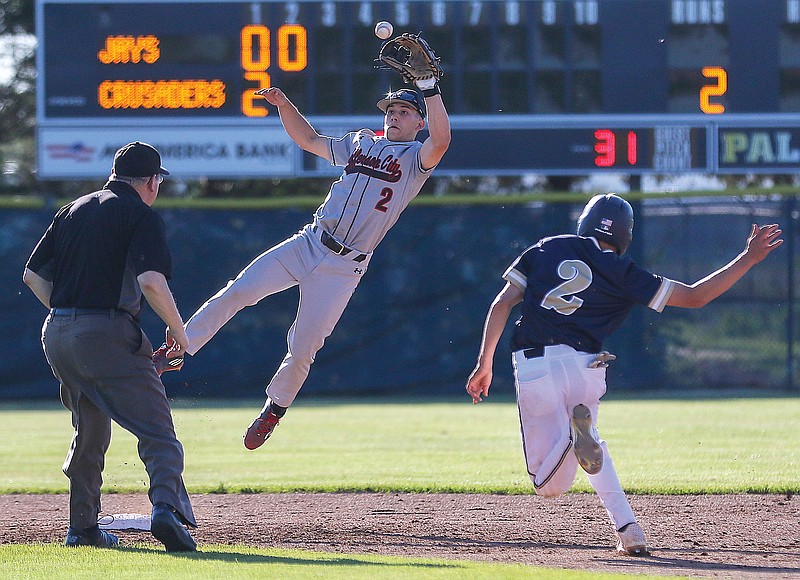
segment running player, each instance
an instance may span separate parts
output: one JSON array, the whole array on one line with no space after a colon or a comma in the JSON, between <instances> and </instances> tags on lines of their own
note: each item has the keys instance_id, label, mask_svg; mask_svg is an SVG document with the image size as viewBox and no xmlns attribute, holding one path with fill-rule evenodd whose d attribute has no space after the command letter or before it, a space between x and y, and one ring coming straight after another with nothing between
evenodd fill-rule
<instances>
[{"instance_id":1,"label":"running player","mask_svg":"<svg viewBox=\"0 0 800 580\"><path fill-rule=\"evenodd\" d=\"M613 194L594 196L585 207L578 221L577 234L544 238L517 258L502 276L507 283L494 300L487 316L478 361L465 388L476 404L489 394L495 350L513 307L521 302L521 316L512 333L513 364L523 443L528 472L537 494L547 497L561 496L571 488L579 464L587 473L590 482L610 516L616 535L618 552L631 555L647 555L646 540L620 484L605 442L599 439L597 421L599 402L606 390L606 366L615 357L602 350L603 341L620 326L633 306L640 303L660 312L667 306L700 308L730 289L741 277L782 243L778 225L753 226L743 252L723 267L691 285L650 274L624 255L633 237L633 211L628 202Z\"/></svg>"},{"instance_id":2,"label":"running player","mask_svg":"<svg viewBox=\"0 0 800 580\"><path fill-rule=\"evenodd\" d=\"M242 308L256 304L265 297L297 285L300 291L300 301L296 317L288 332L288 352L267 387L266 405L244 434L244 446L251 450L260 447L272 433L305 381L316 354L334 328L369 265L373 251L426 181L449 147L450 141L449 119L438 88L426 90L424 97L415 89L402 89L388 94L376 104L384 113L384 136L377 136L369 128L351 132L340 138L319 135L279 87L256 91L277 108L286 132L301 148L344 168L341 177L333 183L327 196L314 215L312 222L291 237L260 255L222 289L197 310L185 326L190 345L185 352L193 356ZM158 372L181 369L182 357L171 357L165 344L153 354ZM429 135L423 143L415 137L427 124Z\"/></svg>"}]
</instances>

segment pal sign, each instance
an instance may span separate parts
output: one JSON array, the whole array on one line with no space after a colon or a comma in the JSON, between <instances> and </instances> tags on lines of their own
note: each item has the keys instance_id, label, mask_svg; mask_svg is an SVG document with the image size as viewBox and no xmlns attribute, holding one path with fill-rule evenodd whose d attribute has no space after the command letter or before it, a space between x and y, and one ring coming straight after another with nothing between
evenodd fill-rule
<instances>
[{"instance_id":1,"label":"pal sign","mask_svg":"<svg viewBox=\"0 0 800 580\"><path fill-rule=\"evenodd\" d=\"M721 128L719 130L719 169L723 171L739 169L743 171L751 170L788 169L796 172L800 163L800 128L773 127L743 128Z\"/></svg>"}]
</instances>

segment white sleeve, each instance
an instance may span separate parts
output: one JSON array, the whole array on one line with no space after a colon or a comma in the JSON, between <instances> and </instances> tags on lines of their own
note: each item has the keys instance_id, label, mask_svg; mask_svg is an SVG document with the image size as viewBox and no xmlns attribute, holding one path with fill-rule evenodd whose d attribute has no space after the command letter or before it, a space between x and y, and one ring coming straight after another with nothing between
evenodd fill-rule
<instances>
[{"instance_id":1,"label":"white sleeve","mask_svg":"<svg viewBox=\"0 0 800 580\"><path fill-rule=\"evenodd\" d=\"M519 288L524 291L527 286L527 278L520 271L515 268L520 259L517 259L505 272L502 277L507 281L513 284Z\"/></svg>"},{"instance_id":2,"label":"white sleeve","mask_svg":"<svg viewBox=\"0 0 800 580\"><path fill-rule=\"evenodd\" d=\"M667 278L663 278L660 286L648 305L648 307L658 312L662 312L666 306L669 299L675 287L675 282Z\"/></svg>"}]
</instances>

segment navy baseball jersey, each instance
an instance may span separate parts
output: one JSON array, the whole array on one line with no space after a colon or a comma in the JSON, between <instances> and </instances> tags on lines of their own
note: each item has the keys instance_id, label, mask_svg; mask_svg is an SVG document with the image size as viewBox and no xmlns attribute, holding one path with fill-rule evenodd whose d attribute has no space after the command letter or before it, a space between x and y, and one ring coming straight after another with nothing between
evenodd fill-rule
<instances>
[{"instance_id":1,"label":"navy baseball jersey","mask_svg":"<svg viewBox=\"0 0 800 580\"><path fill-rule=\"evenodd\" d=\"M565 344L579 351L593 353L599 352L605 339L622 324L634 305L639 303L660 312L664 309L674 287L673 281L651 273L638 266L629 258L601 248L595 238L570 235L563 235L543 239L523 252L505 272L503 278L524 291L521 317L516 323L512 338L512 351L543 345Z\"/></svg>"}]
</instances>

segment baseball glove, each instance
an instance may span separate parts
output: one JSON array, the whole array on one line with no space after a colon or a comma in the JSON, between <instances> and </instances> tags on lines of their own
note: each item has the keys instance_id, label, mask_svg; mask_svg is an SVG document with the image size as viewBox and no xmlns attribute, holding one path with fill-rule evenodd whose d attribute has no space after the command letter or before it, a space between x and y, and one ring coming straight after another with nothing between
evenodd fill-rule
<instances>
[{"instance_id":1,"label":"baseball glove","mask_svg":"<svg viewBox=\"0 0 800 580\"><path fill-rule=\"evenodd\" d=\"M617 357L607 351L601 351L595 355L594 359L589 363L589 368L605 368L609 367L608 362L614 361Z\"/></svg>"},{"instance_id":2,"label":"baseball glove","mask_svg":"<svg viewBox=\"0 0 800 580\"><path fill-rule=\"evenodd\" d=\"M442 69L439 63L440 59L421 36L408 33L405 33L388 41L382 46L374 68L385 70L393 70L399 72L406 83L410 84L420 81L431 79L439 80L443 73Z\"/></svg>"}]
</instances>

